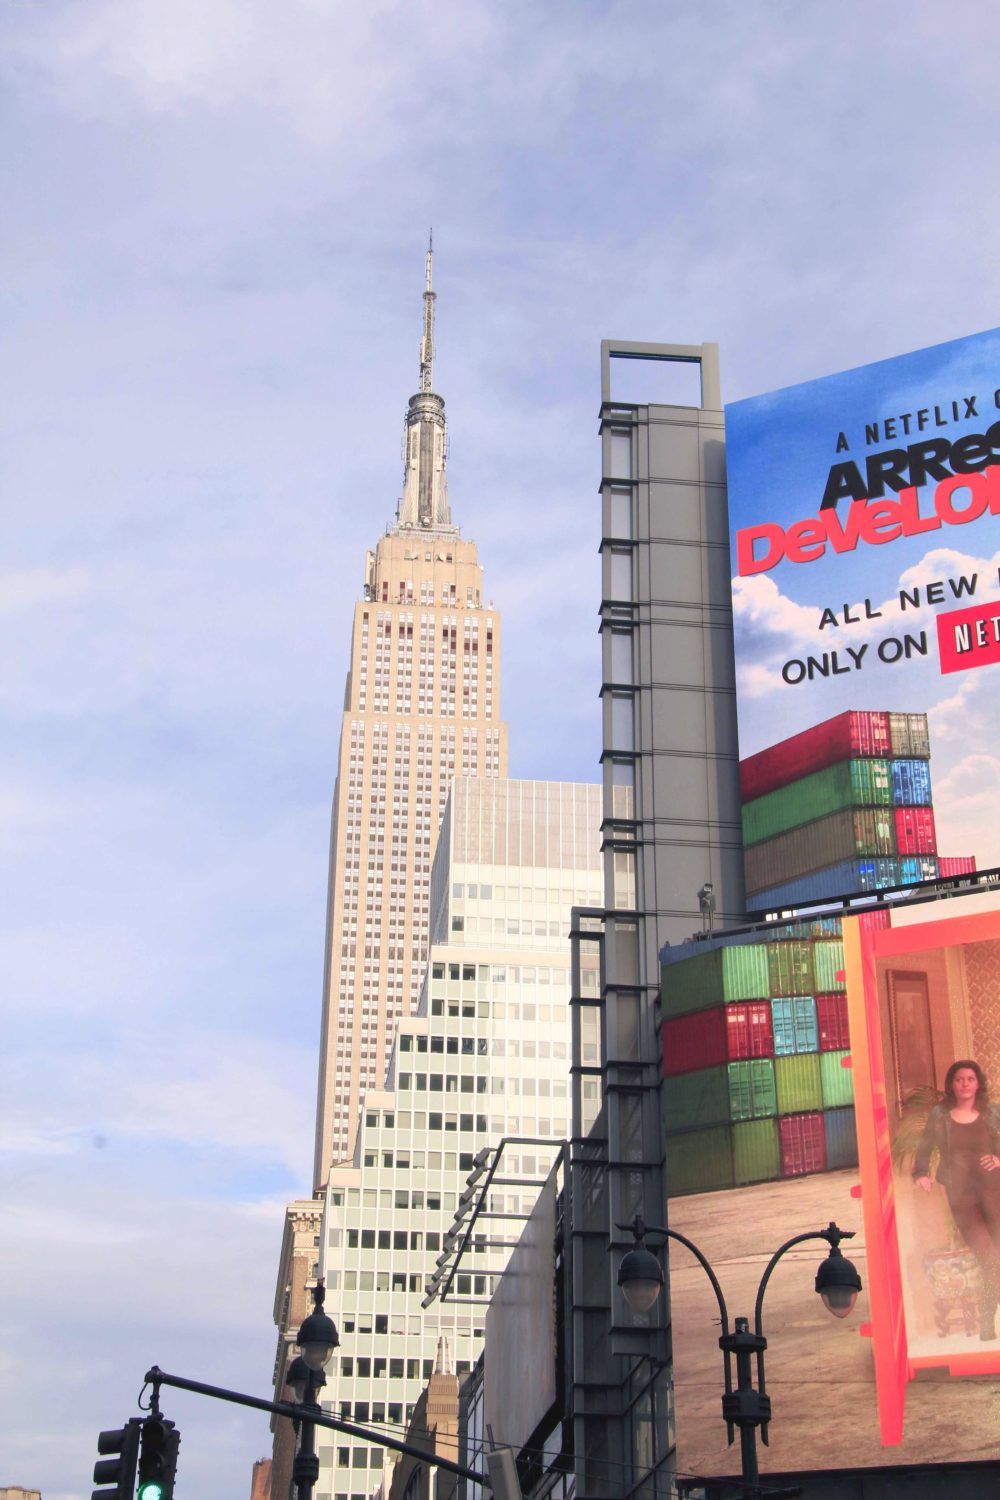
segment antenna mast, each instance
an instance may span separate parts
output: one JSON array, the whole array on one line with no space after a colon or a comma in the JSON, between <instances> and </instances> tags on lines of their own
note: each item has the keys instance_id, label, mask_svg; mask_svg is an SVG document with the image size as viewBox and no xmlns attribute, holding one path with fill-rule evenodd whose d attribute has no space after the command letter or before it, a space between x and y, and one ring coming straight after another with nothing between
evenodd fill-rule
<instances>
[{"instance_id":1,"label":"antenna mast","mask_svg":"<svg viewBox=\"0 0 1000 1500\"><path fill-rule=\"evenodd\" d=\"M424 306L423 331L420 348L420 393L428 393L432 391L433 374L433 331L435 294L432 288L433 236L431 229L426 257L426 279L423 297Z\"/></svg>"}]
</instances>

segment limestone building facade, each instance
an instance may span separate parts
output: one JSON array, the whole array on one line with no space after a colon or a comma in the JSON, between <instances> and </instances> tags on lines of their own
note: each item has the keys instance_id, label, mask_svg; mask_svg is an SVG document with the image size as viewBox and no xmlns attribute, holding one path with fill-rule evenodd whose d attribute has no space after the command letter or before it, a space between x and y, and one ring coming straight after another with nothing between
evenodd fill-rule
<instances>
[{"instance_id":1,"label":"limestone building facade","mask_svg":"<svg viewBox=\"0 0 1000 1500\"><path fill-rule=\"evenodd\" d=\"M405 420L403 493L394 520L367 558L361 599L356 602L333 806L314 1170L314 1188L324 1187L330 1164L351 1159L361 1099L383 1081L397 1022L414 1011L427 959L432 854L451 781L457 774L499 779L507 774L507 730L500 717L500 618L486 591L475 543L463 538L452 520L447 488L447 428L443 398L433 392L433 322L432 255L428 251L419 391L410 398Z\"/></svg>"}]
</instances>

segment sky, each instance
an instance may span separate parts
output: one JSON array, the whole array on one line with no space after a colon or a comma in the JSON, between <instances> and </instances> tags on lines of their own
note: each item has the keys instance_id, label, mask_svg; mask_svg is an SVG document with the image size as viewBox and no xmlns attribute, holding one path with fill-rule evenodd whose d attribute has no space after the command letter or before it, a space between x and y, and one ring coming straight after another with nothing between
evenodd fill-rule
<instances>
[{"instance_id":1,"label":"sky","mask_svg":"<svg viewBox=\"0 0 1000 1500\"><path fill-rule=\"evenodd\" d=\"M40 1488L46 1500L89 1496L97 1432L130 1416L148 1364L263 1396L270 1393L274 1283L284 1203L310 1186L330 806L351 613L369 549L396 509L404 404L416 386L424 247L434 225L439 389L449 403L452 513L479 550L504 625L503 700L514 776L597 779L599 340L719 341L724 399L735 400L996 324L999 144L989 1L598 0L368 0L10 0L0 13L3 231L0 604L4 1201L0 1482ZM263 1417L177 1393L165 1407L182 1429L182 1492L239 1500L270 1440Z\"/></svg>"}]
</instances>

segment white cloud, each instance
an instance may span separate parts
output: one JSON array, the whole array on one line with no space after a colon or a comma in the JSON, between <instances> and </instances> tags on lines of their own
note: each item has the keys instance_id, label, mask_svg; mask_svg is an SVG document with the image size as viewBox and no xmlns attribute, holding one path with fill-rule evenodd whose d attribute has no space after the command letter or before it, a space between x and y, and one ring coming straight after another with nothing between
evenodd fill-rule
<instances>
[{"instance_id":1,"label":"white cloud","mask_svg":"<svg viewBox=\"0 0 1000 1500\"><path fill-rule=\"evenodd\" d=\"M953 689L947 697L929 707L927 711L932 743L936 745L954 744L959 745L977 741L988 742L987 721L981 709L988 711L995 706L995 693L988 677L984 680L977 670L952 679Z\"/></svg>"},{"instance_id":2,"label":"white cloud","mask_svg":"<svg viewBox=\"0 0 1000 1500\"><path fill-rule=\"evenodd\" d=\"M0 614L16 614L79 599L88 589L90 581L86 572L79 568L58 569L39 567L16 573L0 574Z\"/></svg>"},{"instance_id":3,"label":"white cloud","mask_svg":"<svg viewBox=\"0 0 1000 1500\"><path fill-rule=\"evenodd\" d=\"M935 778L935 806L947 810L936 812L938 848L944 854L975 854L980 868L1000 867L1000 757L993 754L976 752L965 756L939 780ZM995 733L989 743L996 743Z\"/></svg>"},{"instance_id":4,"label":"white cloud","mask_svg":"<svg viewBox=\"0 0 1000 1500\"><path fill-rule=\"evenodd\" d=\"M801 605L782 593L772 578L760 574L748 577L733 578L733 609L738 628L758 632L762 637L805 638L815 635L820 613L815 608Z\"/></svg>"}]
</instances>

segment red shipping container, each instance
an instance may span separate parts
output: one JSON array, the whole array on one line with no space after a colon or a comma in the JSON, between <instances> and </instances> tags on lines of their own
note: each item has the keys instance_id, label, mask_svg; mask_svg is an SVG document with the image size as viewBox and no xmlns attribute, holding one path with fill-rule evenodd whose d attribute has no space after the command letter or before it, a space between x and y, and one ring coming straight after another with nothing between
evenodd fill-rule
<instances>
[{"instance_id":1,"label":"red shipping container","mask_svg":"<svg viewBox=\"0 0 1000 1500\"><path fill-rule=\"evenodd\" d=\"M770 1001L756 1001L726 1006L728 1060L740 1060L774 1056L772 1013Z\"/></svg>"},{"instance_id":2,"label":"red shipping container","mask_svg":"<svg viewBox=\"0 0 1000 1500\"><path fill-rule=\"evenodd\" d=\"M826 1170L827 1161L824 1117L821 1112L783 1116L778 1119L781 1159L781 1172L783 1177L791 1177Z\"/></svg>"},{"instance_id":3,"label":"red shipping container","mask_svg":"<svg viewBox=\"0 0 1000 1500\"><path fill-rule=\"evenodd\" d=\"M888 757L892 755L888 714L884 712L860 711L846 711L761 751L740 762L741 797L744 804L790 782L846 759L861 757Z\"/></svg>"},{"instance_id":4,"label":"red shipping container","mask_svg":"<svg viewBox=\"0 0 1000 1500\"><path fill-rule=\"evenodd\" d=\"M858 913L859 926L863 930L875 930L888 929L891 925L889 908L880 907Z\"/></svg>"},{"instance_id":5,"label":"red shipping container","mask_svg":"<svg viewBox=\"0 0 1000 1500\"><path fill-rule=\"evenodd\" d=\"M895 816L897 848L900 855L936 853L936 836L933 811L931 807L896 808Z\"/></svg>"},{"instance_id":6,"label":"red shipping container","mask_svg":"<svg viewBox=\"0 0 1000 1500\"><path fill-rule=\"evenodd\" d=\"M662 1026L663 1066L664 1075L670 1077L722 1064L727 1061L727 1031L725 1007L721 1006L712 1009L665 1021Z\"/></svg>"},{"instance_id":7,"label":"red shipping container","mask_svg":"<svg viewBox=\"0 0 1000 1500\"><path fill-rule=\"evenodd\" d=\"M976 856L939 856L939 874L943 877L948 877L974 873L976 869Z\"/></svg>"},{"instance_id":8,"label":"red shipping container","mask_svg":"<svg viewBox=\"0 0 1000 1500\"><path fill-rule=\"evenodd\" d=\"M816 1002L819 1042L819 1051L833 1051L848 1050L850 1046L847 1007L847 996L843 991L816 995Z\"/></svg>"}]
</instances>

